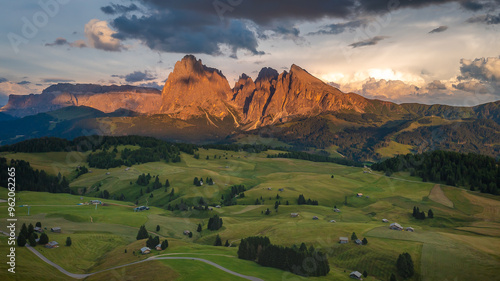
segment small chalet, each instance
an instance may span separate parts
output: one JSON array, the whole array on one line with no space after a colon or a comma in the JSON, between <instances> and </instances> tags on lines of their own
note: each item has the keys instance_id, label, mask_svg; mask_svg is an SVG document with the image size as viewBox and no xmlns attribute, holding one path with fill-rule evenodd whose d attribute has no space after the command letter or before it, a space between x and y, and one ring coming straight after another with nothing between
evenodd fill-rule
<instances>
[{"instance_id":1,"label":"small chalet","mask_svg":"<svg viewBox=\"0 0 500 281\"><path fill-rule=\"evenodd\" d=\"M267 190L272 190L272 188L270 187L268 187Z\"/></svg>"},{"instance_id":2,"label":"small chalet","mask_svg":"<svg viewBox=\"0 0 500 281\"><path fill-rule=\"evenodd\" d=\"M131 170L130 169L130 167L128 167L124 170L127 171Z\"/></svg>"},{"instance_id":3,"label":"small chalet","mask_svg":"<svg viewBox=\"0 0 500 281\"><path fill-rule=\"evenodd\" d=\"M58 244L58 242L54 241L52 241L48 243L44 246L47 248L55 248L59 247Z\"/></svg>"},{"instance_id":4,"label":"small chalet","mask_svg":"<svg viewBox=\"0 0 500 281\"><path fill-rule=\"evenodd\" d=\"M216 205L215 208L221 208L221 206L220 205Z\"/></svg>"},{"instance_id":5,"label":"small chalet","mask_svg":"<svg viewBox=\"0 0 500 281\"><path fill-rule=\"evenodd\" d=\"M34 231L39 233L43 233L43 229L40 227L34 227Z\"/></svg>"},{"instance_id":6,"label":"small chalet","mask_svg":"<svg viewBox=\"0 0 500 281\"><path fill-rule=\"evenodd\" d=\"M52 229L51 227L51 232L60 233L61 233L61 228L59 227L53 227Z\"/></svg>"},{"instance_id":7,"label":"small chalet","mask_svg":"<svg viewBox=\"0 0 500 281\"><path fill-rule=\"evenodd\" d=\"M192 231L186 230L182 233L185 235L189 235L191 232Z\"/></svg>"},{"instance_id":8,"label":"small chalet","mask_svg":"<svg viewBox=\"0 0 500 281\"><path fill-rule=\"evenodd\" d=\"M406 231L414 232L414 228L412 227L408 227L407 226Z\"/></svg>"},{"instance_id":9,"label":"small chalet","mask_svg":"<svg viewBox=\"0 0 500 281\"><path fill-rule=\"evenodd\" d=\"M106 172L106 175L110 175L110 172Z\"/></svg>"},{"instance_id":10,"label":"small chalet","mask_svg":"<svg viewBox=\"0 0 500 281\"><path fill-rule=\"evenodd\" d=\"M360 272L356 271L352 272L351 272L349 276L351 278L355 279L362 280L362 274Z\"/></svg>"},{"instance_id":11,"label":"small chalet","mask_svg":"<svg viewBox=\"0 0 500 281\"><path fill-rule=\"evenodd\" d=\"M103 203L99 200L90 200L89 203L92 204L101 204Z\"/></svg>"},{"instance_id":12,"label":"small chalet","mask_svg":"<svg viewBox=\"0 0 500 281\"><path fill-rule=\"evenodd\" d=\"M356 239L355 242L356 244L361 245L362 245L362 240L358 239Z\"/></svg>"},{"instance_id":13,"label":"small chalet","mask_svg":"<svg viewBox=\"0 0 500 281\"><path fill-rule=\"evenodd\" d=\"M357 197L362 197L363 195L363 193L357 193Z\"/></svg>"},{"instance_id":14,"label":"small chalet","mask_svg":"<svg viewBox=\"0 0 500 281\"><path fill-rule=\"evenodd\" d=\"M319 218L317 216L313 216L312 220L313 219L314 220L318 220Z\"/></svg>"},{"instance_id":15,"label":"small chalet","mask_svg":"<svg viewBox=\"0 0 500 281\"><path fill-rule=\"evenodd\" d=\"M401 230L399 231L403 230L403 227L397 223L391 223L390 225L390 229L397 230Z\"/></svg>"},{"instance_id":16,"label":"small chalet","mask_svg":"<svg viewBox=\"0 0 500 281\"><path fill-rule=\"evenodd\" d=\"M386 223L390 222L386 219L382 219L382 222Z\"/></svg>"},{"instance_id":17,"label":"small chalet","mask_svg":"<svg viewBox=\"0 0 500 281\"><path fill-rule=\"evenodd\" d=\"M149 254L151 251L151 249L147 247L143 247L142 249L141 247L141 253L144 254Z\"/></svg>"},{"instance_id":18,"label":"small chalet","mask_svg":"<svg viewBox=\"0 0 500 281\"><path fill-rule=\"evenodd\" d=\"M330 220L330 223L336 223L336 221L334 220Z\"/></svg>"},{"instance_id":19,"label":"small chalet","mask_svg":"<svg viewBox=\"0 0 500 281\"><path fill-rule=\"evenodd\" d=\"M341 212L340 209L336 208L334 208L334 212Z\"/></svg>"},{"instance_id":20,"label":"small chalet","mask_svg":"<svg viewBox=\"0 0 500 281\"><path fill-rule=\"evenodd\" d=\"M339 237L339 243L342 244L347 244L349 240L348 241L348 237Z\"/></svg>"},{"instance_id":21,"label":"small chalet","mask_svg":"<svg viewBox=\"0 0 500 281\"><path fill-rule=\"evenodd\" d=\"M282 192L284 191L284 188L280 188L279 191Z\"/></svg>"},{"instance_id":22,"label":"small chalet","mask_svg":"<svg viewBox=\"0 0 500 281\"><path fill-rule=\"evenodd\" d=\"M297 213L291 213L291 217L297 217L300 215Z\"/></svg>"},{"instance_id":23,"label":"small chalet","mask_svg":"<svg viewBox=\"0 0 500 281\"><path fill-rule=\"evenodd\" d=\"M162 250L161 245L162 244L158 244L158 246L157 244L155 248L157 251L161 251Z\"/></svg>"}]
</instances>

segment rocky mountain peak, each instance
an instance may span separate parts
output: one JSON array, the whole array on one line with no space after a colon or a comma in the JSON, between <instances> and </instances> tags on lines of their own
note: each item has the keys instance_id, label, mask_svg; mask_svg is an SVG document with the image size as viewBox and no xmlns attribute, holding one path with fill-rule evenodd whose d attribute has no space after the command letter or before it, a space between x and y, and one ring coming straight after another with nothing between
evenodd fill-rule
<instances>
[{"instance_id":1,"label":"rocky mountain peak","mask_svg":"<svg viewBox=\"0 0 500 281\"><path fill-rule=\"evenodd\" d=\"M271 80L276 79L279 75L278 71L272 68L268 67L265 67L261 69L256 80L254 81L257 83L263 81L267 81Z\"/></svg>"}]
</instances>

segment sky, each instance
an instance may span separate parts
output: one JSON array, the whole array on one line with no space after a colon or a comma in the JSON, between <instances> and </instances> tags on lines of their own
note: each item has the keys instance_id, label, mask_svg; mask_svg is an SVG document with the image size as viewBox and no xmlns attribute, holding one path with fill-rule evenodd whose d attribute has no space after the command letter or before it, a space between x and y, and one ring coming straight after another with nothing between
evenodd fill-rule
<instances>
[{"instance_id":1,"label":"sky","mask_svg":"<svg viewBox=\"0 0 500 281\"><path fill-rule=\"evenodd\" d=\"M284 1L260 0L121 0L111 1L83 0L21 0L3 2L0 19L0 105L6 103L10 94L37 94L50 85L57 83L129 84L161 88L176 62L187 54L193 54L208 66L220 69L232 86L241 74L245 73L255 79L262 67L272 67L280 72L289 71L291 64L299 65L313 75L345 92L354 92L369 98L387 100L399 103L410 102L472 106L500 99L500 0L288 0Z\"/></svg>"}]
</instances>

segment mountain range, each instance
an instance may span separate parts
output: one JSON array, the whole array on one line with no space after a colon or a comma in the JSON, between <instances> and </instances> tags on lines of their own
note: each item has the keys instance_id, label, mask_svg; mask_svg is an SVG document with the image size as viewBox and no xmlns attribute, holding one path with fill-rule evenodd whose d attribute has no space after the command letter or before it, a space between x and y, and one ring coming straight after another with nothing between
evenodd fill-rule
<instances>
[{"instance_id":1,"label":"mountain range","mask_svg":"<svg viewBox=\"0 0 500 281\"><path fill-rule=\"evenodd\" d=\"M359 160L373 160L400 153L441 149L476 152L497 157L500 153L500 101L471 107L456 107L443 105L399 104L386 101L368 99L354 93L345 93L315 77L299 66L293 64L289 70L281 73L266 67L261 70L255 80L243 73L232 88L221 71L204 65L191 54L177 62L167 79L162 91L152 88L128 86L105 86L90 84L58 84L48 87L40 95L10 95L7 105L0 109L0 122L4 129L0 134L1 143L6 144L33 137L56 136L70 138L94 131L100 134L121 135L148 135L170 140L202 143L206 142L239 141L253 135L268 139L272 138L301 148L312 147L322 149L322 153L336 154Z\"/></svg>"}]
</instances>

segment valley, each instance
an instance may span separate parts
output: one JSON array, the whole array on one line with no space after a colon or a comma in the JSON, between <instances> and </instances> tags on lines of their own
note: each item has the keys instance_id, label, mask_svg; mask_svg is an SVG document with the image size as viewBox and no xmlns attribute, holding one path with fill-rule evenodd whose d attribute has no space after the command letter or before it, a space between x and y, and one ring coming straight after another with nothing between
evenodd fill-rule
<instances>
[{"instance_id":1,"label":"valley","mask_svg":"<svg viewBox=\"0 0 500 281\"><path fill-rule=\"evenodd\" d=\"M416 274L408 280L484 280L497 278L500 259L497 252L489 246L500 243L500 202L497 197L424 181L403 171L387 177L379 172L336 164L267 157L281 151L269 150L257 153L200 148L196 153L198 157L181 152L181 161L177 163L154 162L106 169L89 168L93 171L75 178L75 170L82 162L68 162L64 152L29 153L2 152L0 158L28 160L32 166L55 175L57 170L70 179L70 188L76 195L25 191L17 193L18 205L31 205L29 217L27 207L17 207L18 225L41 222L50 238L60 243L60 248L47 249L42 246L35 247L42 255L71 273L87 274L155 256L193 257L208 260L237 273L267 280L350 280L349 273L355 270L368 273L366 280L387 280L392 273L397 274L396 260L401 253L407 252L412 256ZM239 240L251 236L267 236L273 244L289 246L304 244L308 247L313 246L327 254L331 271L324 277L304 277L237 258ZM170 276L176 280L202 280L206 274L221 280L236 280L235 276L200 261L160 259L87 276L86 280L99 280L121 276ZM18 258L19 279L26 274L43 279L68 280L66 276L38 259L26 249L19 247ZM147 230L163 239L168 239L169 247L162 251L153 250L149 255L138 254L146 240L135 240L140 225L145 225ZM159 177L161 184L168 179L170 186L153 189L151 184L142 187L135 182L142 173ZM228 206L223 204L222 196L227 196L233 185L245 185L244 197L232 200L237 205ZM419 220L412 218L411 210L416 205L423 211L433 210L434 218ZM208 219L216 214L223 218L223 227L215 231L207 230ZM415 232L390 230L388 225L394 222L415 228ZM318 205L297 205L297 198L301 195L318 201ZM214 185L193 185L193 177L213 179ZM350 240L353 232L361 239L366 237L368 245L357 245ZM233 247L213 246L217 235ZM103 205L76 205L93 199L102 200ZM151 206L149 210L134 212L135 204ZM198 206L201 198L210 209L198 210L190 207ZM6 203L0 203L1 217L7 216ZM108 199L97 198L104 189L110 194ZM349 237L349 244L339 244L339 237ZM64 246L65 237L71 237L73 242L70 247ZM61 227L62 233L50 233L50 227ZM131 146L117 146L119 154L124 148L139 149ZM2 249L6 247L6 237L0 237ZM6 188L1 188L0 198L6 198ZM84 159L91 152L80 153L79 159ZM193 232L191 238L182 233L186 230ZM6 271L6 262L1 262L0 268ZM122 202L117 200L122 193L125 198ZM197 232L198 224L202 225L202 232ZM462 267L461 272L456 271L457 264ZM298 213L298 217L291 217L290 213ZM281 203L275 211L276 201ZM169 196L173 189L176 196ZM7 231L2 224L0 230Z\"/></svg>"}]
</instances>

